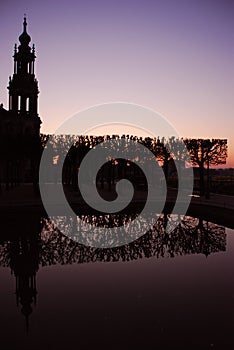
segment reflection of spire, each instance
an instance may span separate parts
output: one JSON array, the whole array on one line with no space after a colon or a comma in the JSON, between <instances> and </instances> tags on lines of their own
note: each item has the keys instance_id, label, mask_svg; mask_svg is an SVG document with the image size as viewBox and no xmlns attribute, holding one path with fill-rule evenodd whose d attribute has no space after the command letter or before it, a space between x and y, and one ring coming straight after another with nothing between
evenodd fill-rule
<instances>
[{"instance_id":1,"label":"reflection of spire","mask_svg":"<svg viewBox=\"0 0 234 350\"><path fill-rule=\"evenodd\" d=\"M31 304L33 301L35 306L36 304L36 297L37 293L36 286L36 274L32 275L34 276L21 275L21 276L17 275L16 278L16 291L17 305L21 304L22 306L21 310L22 314L25 316L26 324L26 328L28 332L29 324L29 317L32 312L32 308Z\"/></svg>"},{"instance_id":2,"label":"reflection of spire","mask_svg":"<svg viewBox=\"0 0 234 350\"><path fill-rule=\"evenodd\" d=\"M38 269L38 251L37 242L30 240L26 238L22 238L12 243L12 253L11 260L10 264L16 278L16 297L17 307L20 303L22 305L21 312L25 316L27 332L29 325L29 317L32 312L32 307L31 305L34 301L34 306L36 303L36 297L37 293L36 284L36 273Z\"/></svg>"}]
</instances>

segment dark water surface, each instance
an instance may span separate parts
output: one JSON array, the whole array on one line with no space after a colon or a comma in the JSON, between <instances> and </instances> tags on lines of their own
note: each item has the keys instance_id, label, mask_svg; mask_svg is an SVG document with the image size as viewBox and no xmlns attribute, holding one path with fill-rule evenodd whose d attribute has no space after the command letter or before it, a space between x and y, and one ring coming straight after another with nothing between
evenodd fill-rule
<instances>
[{"instance_id":1,"label":"dark water surface","mask_svg":"<svg viewBox=\"0 0 234 350\"><path fill-rule=\"evenodd\" d=\"M1 349L99 349L233 349L234 341L234 280L233 276L234 240L234 231L187 216L184 224L174 233L166 234L163 230L163 225L136 241L126 246L109 250L89 248L78 245L54 231L45 219L29 218L27 224L21 219L10 222L6 225L4 235L0 243L0 339Z\"/></svg>"}]
</instances>

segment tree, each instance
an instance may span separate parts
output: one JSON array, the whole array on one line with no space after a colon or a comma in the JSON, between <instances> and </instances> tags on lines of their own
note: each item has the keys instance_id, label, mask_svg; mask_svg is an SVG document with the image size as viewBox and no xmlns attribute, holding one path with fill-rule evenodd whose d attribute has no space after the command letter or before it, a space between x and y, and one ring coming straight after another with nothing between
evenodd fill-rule
<instances>
[{"instance_id":1,"label":"tree","mask_svg":"<svg viewBox=\"0 0 234 350\"><path fill-rule=\"evenodd\" d=\"M213 139L211 140L207 140L206 145L206 163L205 161L207 168L207 182L206 195L208 199L210 195L210 172L209 174L210 165L215 165L226 164L227 152L227 140L225 139Z\"/></svg>"},{"instance_id":2,"label":"tree","mask_svg":"<svg viewBox=\"0 0 234 350\"><path fill-rule=\"evenodd\" d=\"M192 164L199 167L200 175L200 195L205 195L205 187L204 174L205 164L207 167L207 181L206 194L209 198L209 190L210 192L209 183L209 171L210 165L218 165L226 163L227 153L227 139L185 139L185 143L190 154L190 157Z\"/></svg>"}]
</instances>

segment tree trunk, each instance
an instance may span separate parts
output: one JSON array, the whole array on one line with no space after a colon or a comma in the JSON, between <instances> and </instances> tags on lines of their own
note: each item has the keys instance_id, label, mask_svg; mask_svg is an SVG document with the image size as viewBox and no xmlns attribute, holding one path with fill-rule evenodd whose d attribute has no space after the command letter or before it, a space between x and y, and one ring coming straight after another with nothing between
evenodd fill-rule
<instances>
[{"instance_id":1,"label":"tree trunk","mask_svg":"<svg viewBox=\"0 0 234 350\"><path fill-rule=\"evenodd\" d=\"M206 193L206 198L209 199L210 197L210 175L209 166L209 162L208 160L207 167L207 178Z\"/></svg>"},{"instance_id":2,"label":"tree trunk","mask_svg":"<svg viewBox=\"0 0 234 350\"><path fill-rule=\"evenodd\" d=\"M204 194L204 163L200 163L202 164L199 164L200 178L200 196L203 196Z\"/></svg>"}]
</instances>

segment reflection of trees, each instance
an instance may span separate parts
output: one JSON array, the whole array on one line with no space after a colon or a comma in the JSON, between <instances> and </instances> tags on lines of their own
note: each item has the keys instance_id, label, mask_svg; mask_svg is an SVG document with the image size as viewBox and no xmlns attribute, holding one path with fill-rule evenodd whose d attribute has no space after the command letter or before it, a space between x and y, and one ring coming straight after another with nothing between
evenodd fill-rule
<instances>
[{"instance_id":1,"label":"reflection of trees","mask_svg":"<svg viewBox=\"0 0 234 350\"><path fill-rule=\"evenodd\" d=\"M31 264L32 255L38 259L38 265L68 264L98 261L120 261L133 260L146 257L173 257L178 255L193 254L197 254L201 253L207 255L221 251L225 251L226 247L226 236L224 227L198 219L188 217L182 221L180 225L173 231L169 233L164 230L168 220L174 220L175 219L162 214L159 218L153 229L133 242L119 247L105 249L88 247L80 244L56 231L51 223L46 218L38 241L30 241L22 242L22 239L12 242L4 242L0 247L0 262L1 266L17 266L21 264L20 260L13 264L15 257L19 255L27 255L29 264ZM82 220L98 225L105 226L122 225L133 218L128 215L104 215L100 216L90 215L83 215ZM71 226L71 220L68 220L67 226ZM30 255L26 254L30 246Z\"/></svg>"},{"instance_id":2,"label":"reflection of trees","mask_svg":"<svg viewBox=\"0 0 234 350\"><path fill-rule=\"evenodd\" d=\"M119 247L104 249L87 247L76 243L72 240L60 234L55 233L51 224L46 220L42 234L42 252L54 250L55 254L48 253L50 263L57 263L66 264L99 261L126 261L147 257L173 257L177 255L193 254L197 254L201 253L205 255L226 250L226 236L224 228L205 221L188 217L173 231L170 234L165 231L166 222L169 218L165 215L160 217L153 229L133 242ZM113 215L110 224L110 215L98 217L93 215L82 216L82 219L105 227L105 223L112 226L123 225L127 220L127 216ZM47 264L46 254L42 264ZM67 223L68 226L72 223Z\"/></svg>"}]
</instances>

